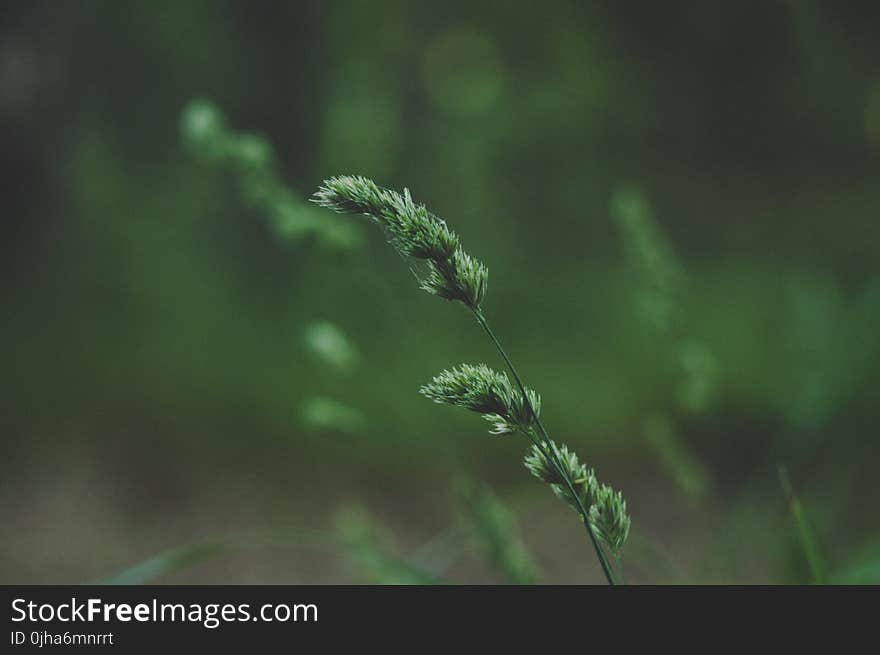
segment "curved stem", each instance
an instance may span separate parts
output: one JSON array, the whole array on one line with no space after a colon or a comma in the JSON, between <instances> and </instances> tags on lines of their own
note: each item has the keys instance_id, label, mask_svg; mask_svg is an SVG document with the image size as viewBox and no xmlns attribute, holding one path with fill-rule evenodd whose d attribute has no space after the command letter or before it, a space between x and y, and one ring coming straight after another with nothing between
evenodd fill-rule
<instances>
[{"instance_id":1,"label":"curved stem","mask_svg":"<svg viewBox=\"0 0 880 655\"><path fill-rule=\"evenodd\" d=\"M616 581L614 573L603 550L600 545L589 522L589 514L565 470L560 463L555 446L534 409L529 398L524 385L515 367L487 322L485 318L479 310L473 309L476 320L487 334L504 360L507 367L511 373L523 397L524 402L540 431L543 439L546 444L546 448L527 431L526 435L530 440L552 464L564 482L569 492L575 500L577 508L600 563L604 574L609 585L615 585Z\"/></svg>"}]
</instances>

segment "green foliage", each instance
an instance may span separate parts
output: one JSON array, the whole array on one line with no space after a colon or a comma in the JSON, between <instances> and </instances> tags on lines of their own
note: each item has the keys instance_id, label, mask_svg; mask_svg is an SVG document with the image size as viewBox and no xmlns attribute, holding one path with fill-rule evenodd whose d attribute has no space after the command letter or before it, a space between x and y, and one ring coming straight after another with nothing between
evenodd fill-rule
<instances>
[{"instance_id":1,"label":"green foliage","mask_svg":"<svg viewBox=\"0 0 880 655\"><path fill-rule=\"evenodd\" d=\"M492 370L483 364L477 365L463 364L452 369L443 371L430 383L420 388L420 393L437 403L461 407L482 414L486 420L492 424L491 433L500 435L532 430L540 413L541 402L538 394L531 390L526 390L531 408L525 403L523 395L516 391L505 373Z\"/></svg>"},{"instance_id":2,"label":"green foliage","mask_svg":"<svg viewBox=\"0 0 880 655\"><path fill-rule=\"evenodd\" d=\"M495 571L506 581L513 584L535 584L541 575L536 563L518 535L513 517L508 509L487 486L469 478L462 478L457 480L453 487L455 503L465 529L478 551Z\"/></svg>"},{"instance_id":3,"label":"green foliage","mask_svg":"<svg viewBox=\"0 0 880 655\"><path fill-rule=\"evenodd\" d=\"M369 217L384 227L390 236L390 242L401 255L423 262L426 268L419 276L421 289L450 301L459 301L477 311L485 295L488 279L488 271L486 267L463 250L458 236L448 228L443 220L427 211L425 207L413 201L407 188L402 194L395 191L378 187L373 181L358 176L340 176L326 180L313 199L318 205L340 213L358 213Z\"/></svg>"},{"instance_id":4,"label":"green foliage","mask_svg":"<svg viewBox=\"0 0 880 655\"><path fill-rule=\"evenodd\" d=\"M228 171L232 176L246 204L266 218L271 229L281 238L296 242L313 236L321 246L336 250L349 250L360 246L360 235L355 227L340 221L330 221L319 215L280 179L276 157L267 139L255 134L234 132L227 127L224 117L216 106L204 99L190 102L183 112L181 119L181 135L185 146L200 160Z\"/></svg>"}]
</instances>

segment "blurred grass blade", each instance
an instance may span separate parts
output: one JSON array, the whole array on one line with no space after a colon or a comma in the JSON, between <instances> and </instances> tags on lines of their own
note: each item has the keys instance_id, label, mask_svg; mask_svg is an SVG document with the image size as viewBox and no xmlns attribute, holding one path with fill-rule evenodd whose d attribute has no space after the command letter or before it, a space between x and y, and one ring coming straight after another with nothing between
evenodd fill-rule
<instances>
[{"instance_id":1,"label":"blurred grass blade","mask_svg":"<svg viewBox=\"0 0 880 655\"><path fill-rule=\"evenodd\" d=\"M855 556L849 557L845 568L831 576L833 584L880 584L880 539L860 549Z\"/></svg>"},{"instance_id":2,"label":"blurred grass blade","mask_svg":"<svg viewBox=\"0 0 880 655\"><path fill-rule=\"evenodd\" d=\"M652 214L651 208L646 199L638 189L630 187L622 187L613 194L610 211L618 226L625 249L627 261L633 270L636 287L636 309L644 323L655 334L668 334L681 310L681 297L684 273L669 243Z\"/></svg>"},{"instance_id":3,"label":"blurred grass blade","mask_svg":"<svg viewBox=\"0 0 880 655\"><path fill-rule=\"evenodd\" d=\"M461 533L454 527L450 527L439 532L413 551L408 560L415 566L422 569L438 579L462 556Z\"/></svg>"},{"instance_id":4,"label":"blurred grass blade","mask_svg":"<svg viewBox=\"0 0 880 655\"><path fill-rule=\"evenodd\" d=\"M110 576L94 581L93 584L108 585L129 585L144 584L166 575L189 568L229 552L241 549L265 546L314 545L327 545L332 543L332 535L318 531L301 528L278 528L244 532L169 549Z\"/></svg>"},{"instance_id":5,"label":"blurred grass blade","mask_svg":"<svg viewBox=\"0 0 880 655\"><path fill-rule=\"evenodd\" d=\"M388 552L377 543L366 541L362 535L348 534L337 534L304 528L282 528L250 531L170 549L107 577L91 582L98 585L135 585L149 583L157 579L192 567L233 551L270 546L303 546L325 549L332 549L349 555L352 559L362 562L371 570L387 573L379 583L384 584L436 584L440 581L436 576Z\"/></svg>"},{"instance_id":6,"label":"blurred grass blade","mask_svg":"<svg viewBox=\"0 0 880 655\"><path fill-rule=\"evenodd\" d=\"M232 544L221 541L200 543L177 548L166 551L108 577L95 581L94 584L105 585L139 585L204 562L232 549Z\"/></svg>"},{"instance_id":7,"label":"blurred grass blade","mask_svg":"<svg viewBox=\"0 0 880 655\"><path fill-rule=\"evenodd\" d=\"M465 477L456 481L452 488L455 505L465 530L479 552L493 570L508 583L523 585L536 583L540 576L538 566L517 532L513 517L508 509L492 492L488 487L470 478Z\"/></svg>"},{"instance_id":8,"label":"blurred grass blade","mask_svg":"<svg viewBox=\"0 0 880 655\"><path fill-rule=\"evenodd\" d=\"M790 511L796 527L799 540L809 567L812 584L826 584L827 580L822 559L814 536L806 518L805 513L799 499L795 493L785 466L780 464L778 468L779 479L787 500Z\"/></svg>"},{"instance_id":9,"label":"blurred grass blade","mask_svg":"<svg viewBox=\"0 0 880 655\"><path fill-rule=\"evenodd\" d=\"M279 168L279 159L267 139L259 134L234 131L229 127L223 114L217 106L204 98L189 102L180 116L181 139L185 147L202 162L226 171L237 188L246 205L263 216L272 230L280 238L294 243L313 236L320 245L332 250L349 251L360 247L362 240L359 228L346 222L329 220L300 198L296 192L283 183Z\"/></svg>"},{"instance_id":10,"label":"blurred grass blade","mask_svg":"<svg viewBox=\"0 0 880 655\"><path fill-rule=\"evenodd\" d=\"M337 534L344 544L350 560L370 583L389 585L434 585L440 582L437 576L393 554L390 534L370 516L366 509L358 505L342 508L336 515Z\"/></svg>"},{"instance_id":11,"label":"blurred grass blade","mask_svg":"<svg viewBox=\"0 0 880 655\"><path fill-rule=\"evenodd\" d=\"M705 494L709 485L709 477L704 465L690 450L667 416L658 414L650 417L643 425L642 432L646 443L656 457L660 466L673 479L680 489L692 499L701 499Z\"/></svg>"},{"instance_id":12,"label":"blurred grass blade","mask_svg":"<svg viewBox=\"0 0 880 655\"><path fill-rule=\"evenodd\" d=\"M855 585L875 585L880 584L880 557L877 560L861 564L847 569L834 575L833 580L834 584Z\"/></svg>"}]
</instances>

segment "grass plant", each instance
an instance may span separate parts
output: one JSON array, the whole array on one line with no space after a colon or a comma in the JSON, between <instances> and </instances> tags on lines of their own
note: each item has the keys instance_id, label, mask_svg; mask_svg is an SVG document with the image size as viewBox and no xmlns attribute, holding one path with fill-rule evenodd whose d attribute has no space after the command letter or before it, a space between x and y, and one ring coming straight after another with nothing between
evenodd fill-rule
<instances>
[{"instance_id":1,"label":"grass plant","mask_svg":"<svg viewBox=\"0 0 880 655\"><path fill-rule=\"evenodd\" d=\"M620 581L622 574L620 551L629 533L630 520L622 494L598 482L592 469L588 469L570 449L553 441L540 418L540 395L525 386L519 373L489 323L482 309L488 286L488 268L464 250L458 235L440 218L415 201L406 188L402 193L381 187L361 176L339 176L327 179L311 199L319 205L338 213L363 214L385 230L394 249L413 265L411 269L423 290L446 300L460 303L466 307L497 350L509 373L494 370L484 364L463 364L442 372L420 390L422 394L435 402L464 408L482 415L491 425L490 433L498 435L519 434L528 440L530 448L525 460L526 469L546 483L577 512L607 581L613 585ZM617 568L611 565L609 553L617 563Z\"/></svg>"}]
</instances>

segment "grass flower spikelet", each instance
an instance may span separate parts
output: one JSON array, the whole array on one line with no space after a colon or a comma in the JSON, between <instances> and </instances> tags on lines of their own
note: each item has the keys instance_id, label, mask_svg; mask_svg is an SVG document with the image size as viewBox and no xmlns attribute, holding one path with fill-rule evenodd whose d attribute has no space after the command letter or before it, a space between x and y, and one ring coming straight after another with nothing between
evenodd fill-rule
<instances>
[{"instance_id":1,"label":"grass flower spikelet","mask_svg":"<svg viewBox=\"0 0 880 655\"><path fill-rule=\"evenodd\" d=\"M458 236L438 217L431 213L423 205L415 203L407 189L402 193L380 187L370 180L357 176L338 176L326 180L312 199L316 204L339 213L354 213L366 215L385 228L395 249L403 256L424 262L425 269L419 276L420 286L423 290L448 300L461 302L472 309L478 310L486 293L488 278L488 268L463 250Z\"/></svg>"},{"instance_id":2,"label":"grass flower spikelet","mask_svg":"<svg viewBox=\"0 0 880 655\"><path fill-rule=\"evenodd\" d=\"M587 507L590 525L599 539L617 556L628 536L631 522L626 510L626 502L620 492L616 492L608 485L598 483L593 470L586 467L579 459L576 454L564 445L557 446L554 442L543 442L540 449L536 444L524 459L525 467L536 477L549 485L556 495L577 510L577 502L559 472L547 456L550 449L554 449L565 476L571 481L571 485L583 506Z\"/></svg>"},{"instance_id":3,"label":"grass flower spikelet","mask_svg":"<svg viewBox=\"0 0 880 655\"><path fill-rule=\"evenodd\" d=\"M420 389L420 393L437 403L461 407L482 414L492 425L491 433L501 435L531 429L534 419L526 406L520 393L514 387L505 373L495 371L483 364L477 365L463 364L438 374L431 382ZM540 396L532 390L528 390L529 398L536 413L540 413Z\"/></svg>"}]
</instances>

